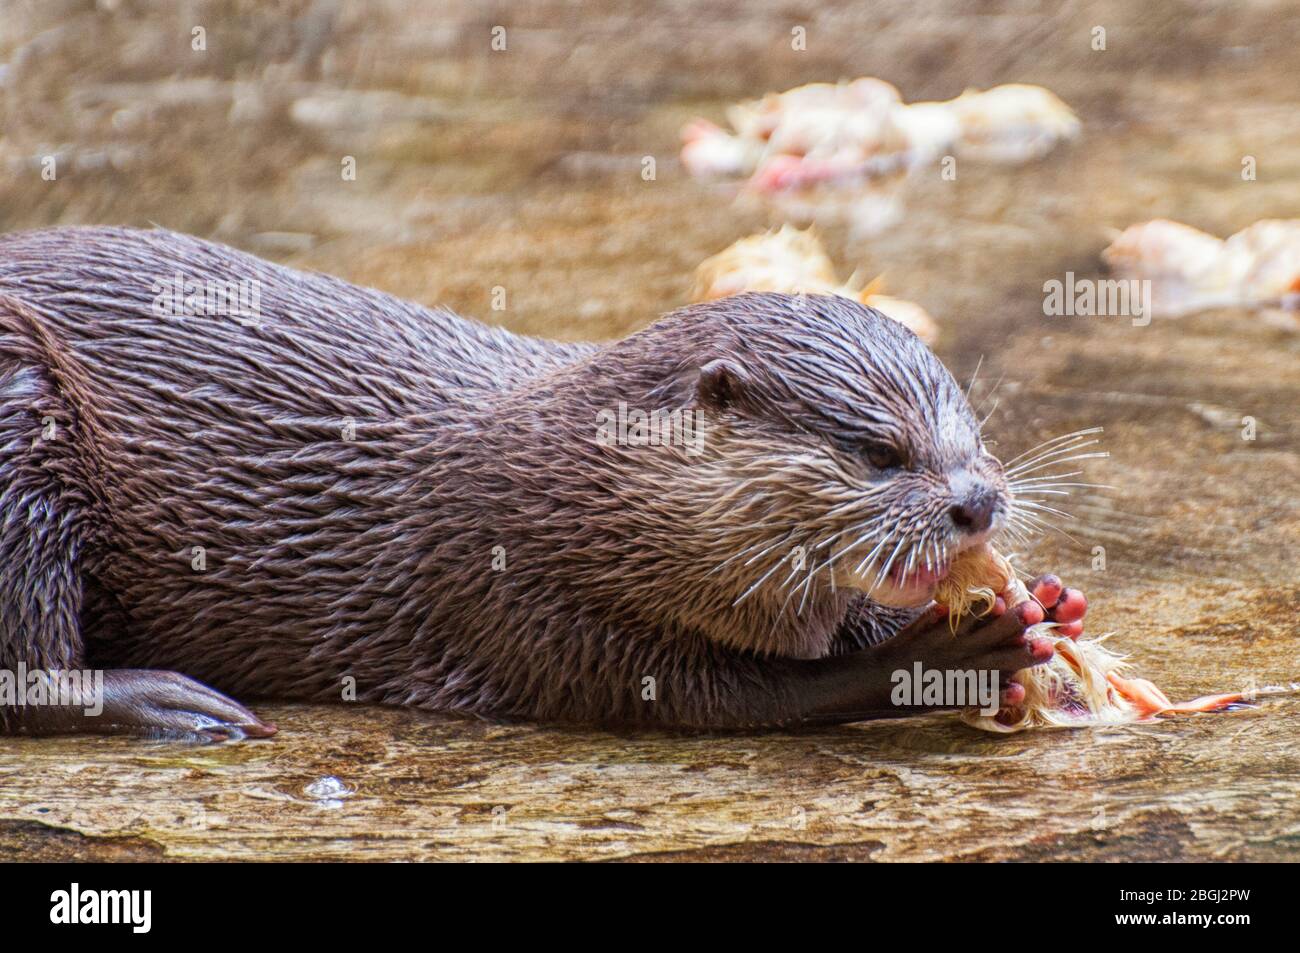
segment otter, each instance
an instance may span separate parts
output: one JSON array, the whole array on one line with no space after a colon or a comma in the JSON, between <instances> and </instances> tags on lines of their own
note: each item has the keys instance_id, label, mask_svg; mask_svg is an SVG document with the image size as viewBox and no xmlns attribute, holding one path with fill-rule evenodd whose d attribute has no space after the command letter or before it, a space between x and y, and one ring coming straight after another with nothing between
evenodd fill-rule
<instances>
[{"instance_id":1,"label":"otter","mask_svg":"<svg viewBox=\"0 0 1300 953\"><path fill-rule=\"evenodd\" d=\"M1049 659L1052 644L1024 635L1043 615L1033 603L961 622L955 637L931 596L951 559L1002 530L1014 502L999 462L986 450L967 398L941 363L908 329L855 302L836 297L747 294L681 309L625 339L605 344L541 341L165 230L72 226L0 236L0 670L102 670L102 713L85 710L86 697L0 708L3 733L124 732L226 739L276 731L233 698L377 703L505 719L700 730L779 728L913 713L891 702L891 672L913 666L997 671L1008 696L1017 691L1008 674ZM597 422L623 410L693 414L699 441L608 439ZM252 292L243 309L219 306L234 285Z\"/></svg>"}]
</instances>

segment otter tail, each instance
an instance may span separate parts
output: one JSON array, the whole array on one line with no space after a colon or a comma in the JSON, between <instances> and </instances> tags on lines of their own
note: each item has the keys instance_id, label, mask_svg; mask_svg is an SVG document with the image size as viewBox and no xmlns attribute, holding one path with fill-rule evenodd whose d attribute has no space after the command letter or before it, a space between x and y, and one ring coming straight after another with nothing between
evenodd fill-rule
<instances>
[{"instance_id":1,"label":"otter tail","mask_svg":"<svg viewBox=\"0 0 1300 953\"><path fill-rule=\"evenodd\" d=\"M77 512L61 476L70 451L71 427L67 404L59 385L72 368L52 366L50 359L59 350L35 311L13 296L0 293L0 687L8 681L9 692L0 692L0 730L15 731L24 719L24 709L3 695L24 691L24 672L74 667L83 653L78 620L82 592L77 564Z\"/></svg>"}]
</instances>

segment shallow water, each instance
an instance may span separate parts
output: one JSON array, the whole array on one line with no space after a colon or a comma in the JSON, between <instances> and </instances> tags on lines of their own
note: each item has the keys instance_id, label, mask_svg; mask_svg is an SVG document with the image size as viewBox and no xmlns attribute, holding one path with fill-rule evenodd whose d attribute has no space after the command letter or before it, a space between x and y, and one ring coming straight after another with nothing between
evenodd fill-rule
<instances>
[{"instance_id":1,"label":"shallow water","mask_svg":"<svg viewBox=\"0 0 1300 953\"><path fill-rule=\"evenodd\" d=\"M1296 682L1300 607L1300 337L1235 311L1135 327L1125 319L1044 317L1043 282L1097 274L1107 228L1164 215L1225 235L1262 217L1300 217L1298 55L1272 4L1236 4L1222 12L1171 4L1088 4L1034 19L1032 4L871 5L818 4L806 54L789 50L790 14L782 4L747 3L720 20L685 3L583 4L581 21L560 2L482 13L470 3L343 5L334 27L205 5L211 51L203 58L174 43L174 14L86 13L76 3L6 5L0 228L83 222L168 225L528 332L574 339L618 337L685 301L695 263L772 220L766 211L686 180L674 163L677 127L695 114L719 120L729 100L807 81L871 73L896 82L907 99L952 97L965 86L1017 81L1047 84L1080 112L1085 137L1037 164L1014 170L963 162L955 183L921 177L906 186L904 221L870 239L835 224L823 232L841 273L885 274L890 293L920 301L942 324L938 354L964 379L983 361L974 394L1005 457L1054 434L1102 424L1111 459L1089 475L1117 489L1070 503L1078 519L1021 554L1025 566L1056 570L1090 594L1089 632L1104 632L1172 697ZM1234 713L1083 731L988 737L945 715L802 734L711 738L632 736L495 725L378 709L257 706L282 729L274 741L197 747L114 739L0 740L0 857L444 858L1295 859L1300 852L1296 695ZM62 172L44 184L31 159L54 149ZM508 27L508 52L489 52L488 31L498 20ZM1109 49L1091 52L1089 29L1106 24ZM356 181L340 178L343 155L357 157ZM1241 180L1244 155L1257 158L1258 180ZM1256 418L1257 440L1242 440L1239 421ZM507 310L490 309L494 287L506 288ZM640 178L645 155L657 158L654 181Z\"/></svg>"}]
</instances>

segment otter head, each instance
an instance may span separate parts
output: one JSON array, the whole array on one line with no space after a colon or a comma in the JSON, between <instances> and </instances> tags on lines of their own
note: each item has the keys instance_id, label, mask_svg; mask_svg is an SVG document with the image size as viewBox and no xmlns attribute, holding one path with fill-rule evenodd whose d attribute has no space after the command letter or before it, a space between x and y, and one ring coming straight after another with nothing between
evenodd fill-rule
<instances>
[{"instance_id":1,"label":"otter head","mask_svg":"<svg viewBox=\"0 0 1300 953\"><path fill-rule=\"evenodd\" d=\"M975 415L953 377L913 333L878 312L843 297L744 294L685 309L646 332L678 360L650 400L692 408L702 417L699 453L679 455L667 469L655 469L661 498L675 495L676 545L689 549L688 558L709 569L709 583L724 591L731 605L699 613L729 641L753 646L756 636L736 634L745 628L761 628L765 617L843 604L845 590L862 592L881 604L900 607L928 603L955 555L997 534L1008 518L1012 497L1000 463L986 451ZM748 605L754 610L748 619L734 616Z\"/></svg>"}]
</instances>

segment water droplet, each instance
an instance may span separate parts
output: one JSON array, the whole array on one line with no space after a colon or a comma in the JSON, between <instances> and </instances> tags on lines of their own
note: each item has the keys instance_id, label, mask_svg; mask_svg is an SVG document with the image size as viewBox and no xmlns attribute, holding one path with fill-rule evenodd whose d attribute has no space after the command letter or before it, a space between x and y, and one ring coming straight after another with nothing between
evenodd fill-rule
<instances>
[{"instance_id":1,"label":"water droplet","mask_svg":"<svg viewBox=\"0 0 1300 953\"><path fill-rule=\"evenodd\" d=\"M305 786L304 793L315 800L335 802L327 805L333 807L339 806L338 799L352 796L355 792L355 786L349 784L334 776L325 776Z\"/></svg>"}]
</instances>

